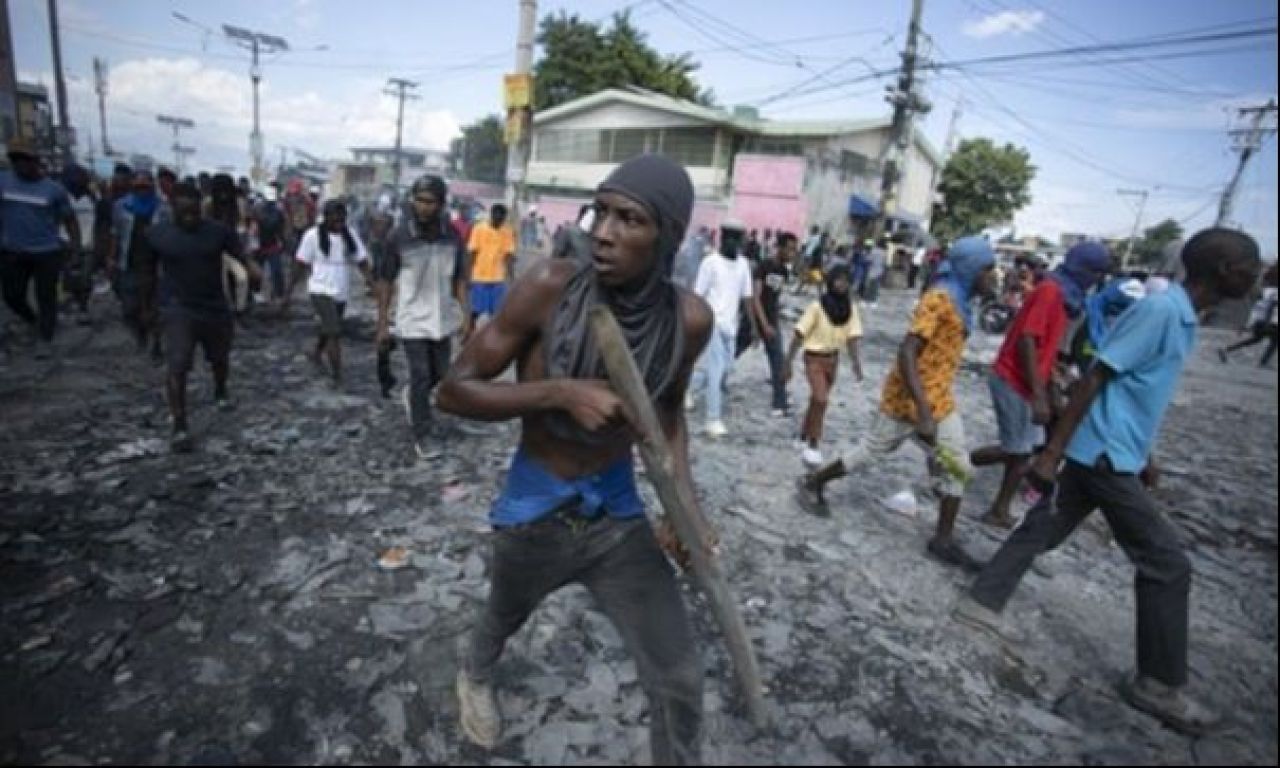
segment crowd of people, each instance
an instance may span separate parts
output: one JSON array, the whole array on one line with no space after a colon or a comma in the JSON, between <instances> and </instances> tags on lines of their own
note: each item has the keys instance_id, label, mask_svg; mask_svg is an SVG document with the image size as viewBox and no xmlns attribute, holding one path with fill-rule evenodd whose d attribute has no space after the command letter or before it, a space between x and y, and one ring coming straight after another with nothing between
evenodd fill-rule
<instances>
[{"instance_id":1,"label":"crowd of people","mask_svg":"<svg viewBox=\"0 0 1280 768\"><path fill-rule=\"evenodd\" d=\"M232 408L228 380L236 313L257 298L285 308L303 280L316 318L315 366L343 387L342 320L359 275L376 300L377 376L385 396L393 390L390 350L402 347L410 370L405 393L414 448L424 460L439 456L444 438L432 406L477 421L522 420L519 444L489 518L494 530L490 593L464 653L457 684L464 733L481 746L496 745L502 728L492 673L507 640L547 595L572 581L585 585L620 631L649 698L654 762L696 763L702 718L702 674L682 598L636 489L633 447L643 437L621 397L610 388L586 311L605 305L616 317L672 447L674 480L694 499L687 417L703 400L705 436L729 436L725 405L734 360L760 342L770 369L769 408L774 418L792 418L788 389L801 356L810 399L795 431L799 506L829 516L826 485L913 442L923 449L939 504L936 530L924 549L935 560L979 573L954 613L956 620L1000 635L1004 606L1033 559L1061 544L1090 512L1099 508L1137 569L1137 674L1128 692L1130 702L1182 730L1202 733L1215 718L1186 694L1189 564L1174 532L1146 491L1157 477L1151 448L1196 337L1199 315L1225 299L1244 298L1257 286L1261 265L1257 244L1241 231L1213 228L1197 233L1182 248L1183 278L1138 286L1113 272L1112 256L1098 242L1076 244L1056 269L1016 277L1020 301L987 383L999 427L999 444L972 449L955 392L957 374L975 327L974 304L1000 293L993 245L976 233L935 249L911 248L907 262L923 287L883 383L876 415L851 455L829 462L823 454L824 422L843 355L855 380L863 380L864 308L876 307L894 244L884 237L835 249L816 227L803 242L792 232L751 232L732 222L687 237L694 187L683 167L657 155L641 155L616 167L574 225L556 236L551 257L514 279L516 237L500 204L475 226L450 214L448 184L434 175L413 182L403 209L375 211L358 225L343 200L322 201L296 185L255 191L225 175L181 179L119 167L99 196L81 169L67 169L63 185L44 177L35 154L17 142L8 149L13 172L0 175L0 217L5 303L33 329L42 355L56 330L58 275L73 272L73 303L83 310L99 267L106 272L139 349L164 361L175 452L193 450L186 412L186 380L198 345L213 369L218 407ZM965 491L978 467L1002 466L1004 480L983 521L1012 528L1012 500L1025 483L1034 504L991 561L982 564L953 536ZM1275 267L1246 345L1275 334ZM787 291L817 290L790 330L782 310ZM39 310L27 306L28 283L34 279ZM713 539L682 544L713 550ZM502 375L514 363L514 383Z\"/></svg>"}]
</instances>

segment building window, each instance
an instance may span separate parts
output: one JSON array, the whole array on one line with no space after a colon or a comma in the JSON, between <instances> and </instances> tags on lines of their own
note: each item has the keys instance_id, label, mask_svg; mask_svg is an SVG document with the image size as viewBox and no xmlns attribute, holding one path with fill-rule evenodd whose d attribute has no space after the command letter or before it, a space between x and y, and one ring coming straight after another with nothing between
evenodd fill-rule
<instances>
[{"instance_id":1,"label":"building window","mask_svg":"<svg viewBox=\"0 0 1280 768\"><path fill-rule=\"evenodd\" d=\"M675 128L670 129L616 129L594 130L550 129L538 133L535 156L538 161L588 163L617 163L646 152L659 152L684 165L708 167L715 165L715 128Z\"/></svg>"},{"instance_id":2,"label":"building window","mask_svg":"<svg viewBox=\"0 0 1280 768\"><path fill-rule=\"evenodd\" d=\"M674 128L672 129L663 129L660 152L673 160L686 166L705 167L714 167L716 129L710 128Z\"/></svg>"}]
</instances>

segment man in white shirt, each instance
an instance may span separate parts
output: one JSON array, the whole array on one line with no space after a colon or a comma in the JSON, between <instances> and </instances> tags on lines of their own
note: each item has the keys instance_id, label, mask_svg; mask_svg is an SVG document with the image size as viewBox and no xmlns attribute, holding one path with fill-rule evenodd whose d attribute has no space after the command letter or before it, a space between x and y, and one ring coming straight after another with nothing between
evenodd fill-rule
<instances>
[{"instance_id":1,"label":"man in white shirt","mask_svg":"<svg viewBox=\"0 0 1280 768\"><path fill-rule=\"evenodd\" d=\"M298 248L296 260L300 269L296 271L286 291L284 303L286 310L293 293L293 286L300 274L309 273L308 291L319 322L317 343L312 359L317 368L323 370L322 356L327 352L334 389L342 389L341 351L340 344L342 317L349 298L352 266L358 268L368 284L373 284L368 253L355 233L347 224L347 209L341 201L332 200L325 204L321 223L306 232Z\"/></svg>"},{"instance_id":2,"label":"man in white shirt","mask_svg":"<svg viewBox=\"0 0 1280 768\"><path fill-rule=\"evenodd\" d=\"M726 381L734 359L735 344L741 313L745 312L748 318L752 317L747 304L753 294L751 267L741 255L740 248L744 231L742 227L727 222L721 225L721 251L707 254L700 265L694 285L694 292L709 303L715 322L710 339L692 379L686 406L691 409L693 393L703 389L706 403L706 434L711 437L724 437L728 431L722 420L722 401Z\"/></svg>"}]
</instances>

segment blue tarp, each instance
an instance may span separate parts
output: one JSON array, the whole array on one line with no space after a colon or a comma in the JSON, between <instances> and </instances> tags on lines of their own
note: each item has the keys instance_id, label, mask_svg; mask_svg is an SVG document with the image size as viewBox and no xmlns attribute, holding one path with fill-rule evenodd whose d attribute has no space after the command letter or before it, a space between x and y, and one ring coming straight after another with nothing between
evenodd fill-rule
<instances>
[{"instance_id":1,"label":"blue tarp","mask_svg":"<svg viewBox=\"0 0 1280 768\"><path fill-rule=\"evenodd\" d=\"M848 206L848 215L859 218L874 218L879 214L878 205L857 194L850 195Z\"/></svg>"}]
</instances>

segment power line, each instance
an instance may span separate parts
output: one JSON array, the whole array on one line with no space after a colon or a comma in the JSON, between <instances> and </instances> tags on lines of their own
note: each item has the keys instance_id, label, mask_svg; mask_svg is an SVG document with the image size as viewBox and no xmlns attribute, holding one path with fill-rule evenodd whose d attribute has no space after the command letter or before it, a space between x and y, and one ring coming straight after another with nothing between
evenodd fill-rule
<instances>
[{"instance_id":1,"label":"power line","mask_svg":"<svg viewBox=\"0 0 1280 768\"><path fill-rule=\"evenodd\" d=\"M1271 28L1177 37L1165 36L1158 39L1144 38L1095 46L1082 46L962 60L926 62L920 65L920 69L938 72L950 70L967 71L974 67L999 66L1049 60L1056 58L1077 56L1082 51L1117 53L1176 45L1198 44L1214 41L1275 35L1276 27ZM897 74L897 68L880 70L827 85L795 90L787 95L791 98ZM1144 60L1175 58L1193 58L1207 55L1240 52L1239 48L1230 48L1145 55ZM1134 58L1112 58L1074 62L1054 62L1055 66L1066 67L1083 65L1092 66L1138 60Z\"/></svg>"}]
</instances>

